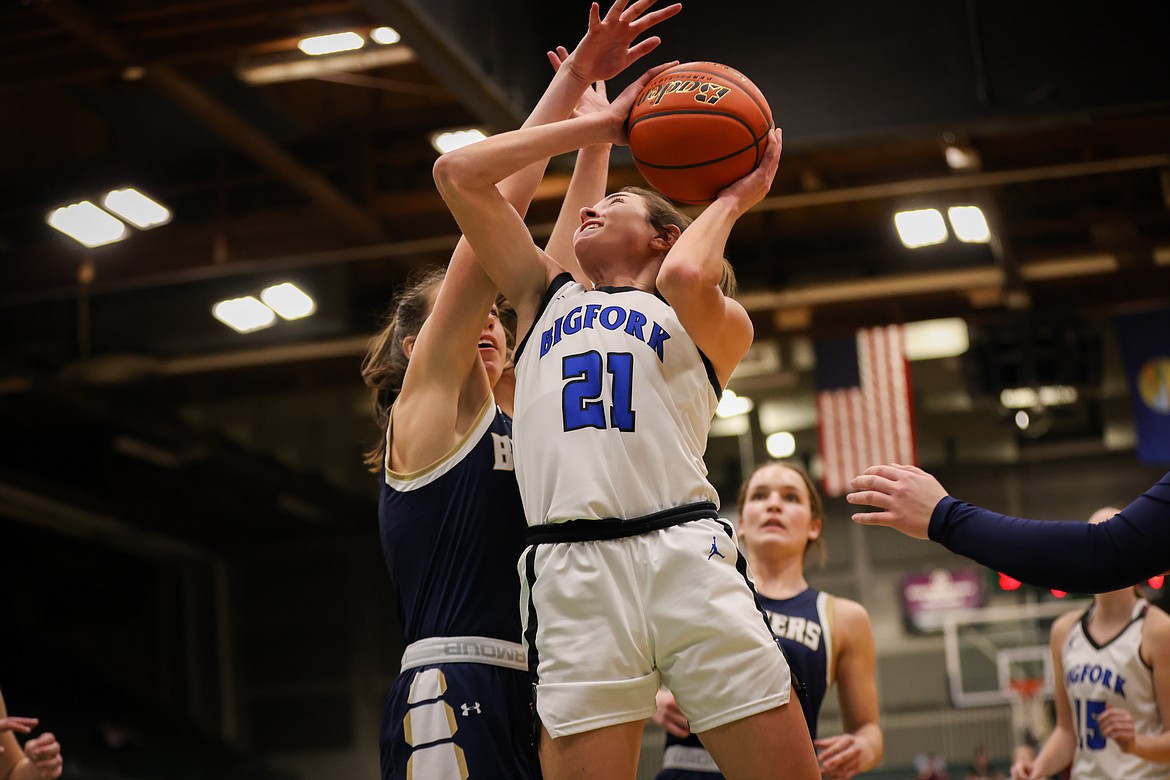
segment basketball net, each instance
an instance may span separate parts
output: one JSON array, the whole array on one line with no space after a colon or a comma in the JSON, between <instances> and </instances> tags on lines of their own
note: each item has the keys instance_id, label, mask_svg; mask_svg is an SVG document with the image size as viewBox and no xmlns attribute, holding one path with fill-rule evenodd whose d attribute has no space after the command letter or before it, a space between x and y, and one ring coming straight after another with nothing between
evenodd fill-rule
<instances>
[{"instance_id":1,"label":"basketball net","mask_svg":"<svg viewBox=\"0 0 1170 780\"><path fill-rule=\"evenodd\" d=\"M1044 680L1033 678L1011 679L1009 694L1011 713L1013 736L1017 745L1025 743L1035 745L1043 742L1050 732L1052 727L1041 692L1044 686Z\"/></svg>"}]
</instances>

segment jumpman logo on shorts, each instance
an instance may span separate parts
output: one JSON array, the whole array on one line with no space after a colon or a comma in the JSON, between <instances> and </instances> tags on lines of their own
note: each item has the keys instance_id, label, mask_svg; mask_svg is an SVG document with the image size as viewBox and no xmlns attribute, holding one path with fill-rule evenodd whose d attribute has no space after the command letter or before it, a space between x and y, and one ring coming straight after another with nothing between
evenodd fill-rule
<instances>
[{"instance_id":1,"label":"jumpman logo on shorts","mask_svg":"<svg viewBox=\"0 0 1170 780\"><path fill-rule=\"evenodd\" d=\"M711 560L712 556L717 555L721 558L725 558L726 557L718 550L716 542L716 537L713 535L711 549L707 557L707 560Z\"/></svg>"}]
</instances>

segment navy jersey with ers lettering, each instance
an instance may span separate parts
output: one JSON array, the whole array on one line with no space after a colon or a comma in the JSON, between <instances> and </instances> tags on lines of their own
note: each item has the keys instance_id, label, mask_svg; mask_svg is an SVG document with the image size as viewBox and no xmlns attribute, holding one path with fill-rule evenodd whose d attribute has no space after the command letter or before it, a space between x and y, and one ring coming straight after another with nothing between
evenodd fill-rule
<instances>
[{"instance_id":1,"label":"navy jersey with ers lettering","mask_svg":"<svg viewBox=\"0 0 1170 780\"><path fill-rule=\"evenodd\" d=\"M524 545L525 522L514 472L511 443L512 421L489 398L475 425L448 456L425 469L406 475L384 469L378 518L385 560L395 587L405 644L432 637L475 635L517 642L521 640L519 609L519 581L515 566Z\"/></svg>"},{"instance_id":2,"label":"navy jersey with ers lettering","mask_svg":"<svg viewBox=\"0 0 1170 780\"><path fill-rule=\"evenodd\" d=\"M774 634L779 640L794 676L803 683L805 691L800 701L811 737L816 740L819 713L830 683L830 665L833 651L830 619L832 596L810 587L797 595L786 599L774 599L758 595ZM684 740L667 733L666 740L667 751L664 769L658 774L656 780L714 780L721 777L713 761L703 749L699 737L693 734Z\"/></svg>"}]
</instances>

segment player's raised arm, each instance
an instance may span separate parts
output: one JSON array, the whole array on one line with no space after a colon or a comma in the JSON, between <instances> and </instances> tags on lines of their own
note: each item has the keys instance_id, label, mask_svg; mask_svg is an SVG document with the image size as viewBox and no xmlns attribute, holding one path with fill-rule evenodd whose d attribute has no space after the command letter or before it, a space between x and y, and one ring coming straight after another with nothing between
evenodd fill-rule
<instances>
[{"instance_id":1,"label":"player's raised arm","mask_svg":"<svg viewBox=\"0 0 1170 780\"><path fill-rule=\"evenodd\" d=\"M663 296L676 311L688 333L712 363L721 384L725 385L732 372L751 344L753 329L747 313L737 301L726 296L720 286L724 273L724 253L731 230L737 220L764 197L770 189L779 163L782 143L780 129L771 130L768 146L760 165L746 176L720 192L718 196L675 241L659 271L656 284Z\"/></svg>"},{"instance_id":2,"label":"player's raised arm","mask_svg":"<svg viewBox=\"0 0 1170 780\"><path fill-rule=\"evenodd\" d=\"M845 497L850 503L877 507L881 511L854 514L853 520L862 524L887 525L915 538L929 538L957 553L1030 584L1080 593L1104 592L1135 584L1170 568L1170 473L1105 523L1093 524L1033 520L1000 514L949 496L934 477L918 467L891 464L871 467L851 481L852 492Z\"/></svg>"},{"instance_id":3,"label":"player's raised arm","mask_svg":"<svg viewBox=\"0 0 1170 780\"><path fill-rule=\"evenodd\" d=\"M587 287L589 281L582 271L575 255L573 239L581 220L581 210L599 201L605 194L610 156L611 144L601 144L580 149L577 153L574 170L550 237L544 250L558 265L571 273L576 281ZM609 106L604 82L600 81L585 90L574 110L574 116L605 111ZM561 46L547 54L554 69L559 69L569 53Z\"/></svg>"},{"instance_id":4,"label":"player's raised arm","mask_svg":"<svg viewBox=\"0 0 1170 780\"><path fill-rule=\"evenodd\" d=\"M562 270L548 255L534 245L531 235L520 216L502 197L497 187L499 181L536 160L593 145L625 142L624 121L634 98L649 79L672 62L647 71L615 100L607 111L572 118L561 122L504 133L444 155L435 163L434 176L440 192L488 273L517 310L519 334L526 333L549 281Z\"/></svg>"}]
</instances>

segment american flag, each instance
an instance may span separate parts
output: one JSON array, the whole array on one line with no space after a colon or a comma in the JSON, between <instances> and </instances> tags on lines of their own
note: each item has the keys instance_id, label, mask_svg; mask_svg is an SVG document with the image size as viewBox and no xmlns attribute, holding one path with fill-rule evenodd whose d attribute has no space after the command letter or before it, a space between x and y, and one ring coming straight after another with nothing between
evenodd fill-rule
<instances>
[{"instance_id":1,"label":"american flag","mask_svg":"<svg viewBox=\"0 0 1170 780\"><path fill-rule=\"evenodd\" d=\"M817 341L815 345L818 424L825 492L832 497L848 492L849 481L871 465L885 463L915 464L916 460L908 366L904 354L902 326L891 326L859 330L855 336Z\"/></svg>"}]
</instances>

